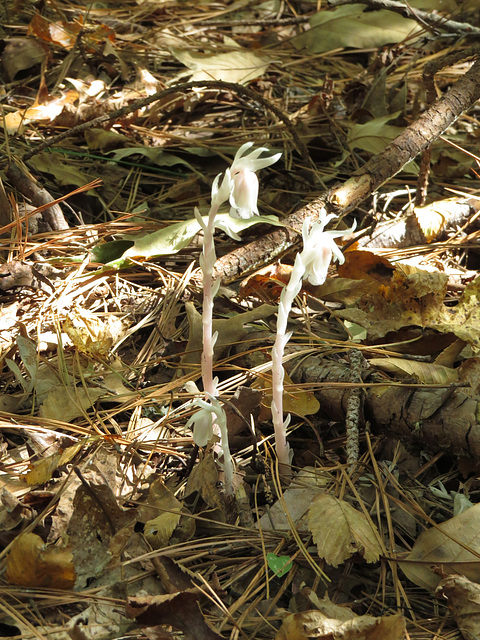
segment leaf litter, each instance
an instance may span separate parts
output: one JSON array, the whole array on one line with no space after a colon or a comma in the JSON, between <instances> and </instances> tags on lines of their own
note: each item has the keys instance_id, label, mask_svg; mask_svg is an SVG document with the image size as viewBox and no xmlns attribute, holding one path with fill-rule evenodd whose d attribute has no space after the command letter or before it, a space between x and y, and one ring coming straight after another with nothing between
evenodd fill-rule
<instances>
[{"instance_id":1,"label":"leaf litter","mask_svg":"<svg viewBox=\"0 0 480 640\"><path fill-rule=\"evenodd\" d=\"M68 228L51 226L12 174L1 168L2 252L0 330L2 359L0 500L2 635L26 638L247 638L293 640L305 638L388 639L453 637L478 635L478 551L475 541L478 486L478 304L475 128L479 111L461 117L432 148L430 203L412 206L411 195L420 166L412 161L352 215L361 230L346 249L346 261L320 286L301 289L290 325L294 335L286 359L285 408L294 415L289 432L295 470L291 486L281 487L272 450L270 353L277 299L292 270L292 254L241 282L223 286L215 304L218 337L215 366L236 462L236 500L228 500L223 491L222 458L215 446L198 451L186 426L200 373L201 338L198 257L202 238L192 208L205 209L211 183L246 139L283 153L283 163L264 172L256 226L227 217L217 231L219 256L267 232L334 180L344 181L373 154L380 152L415 116L422 94L421 78L426 58L441 56L443 44L425 44L422 22L356 4L331 8L308 3L232 6L167 2L155 6L139 1L116 7L91 7L6 5L0 65L5 82L2 136L9 164L63 131L66 136L32 156L24 166L31 191L41 184L54 199L62 200ZM353 468L346 465L345 406L355 387L363 390L359 428L360 458ZM348 354L355 346L369 364L359 383L352 381ZM441 69L436 76L440 92L466 70L462 63ZM222 86L222 81L253 89L261 102ZM174 85L187 77L199 84L193 91L175 91ZM167 87L172 91L153 103L129 107ZM462 20L475 26L475 8L464 2ZM454 0L446 6L418 6L422 11L456 12ZM306 155L299 154L298 140L307 140ZM114 120L89 124L115 111ZM220 82L217 88L201 88L209 79Z\"/></svg>"}]
</instances>

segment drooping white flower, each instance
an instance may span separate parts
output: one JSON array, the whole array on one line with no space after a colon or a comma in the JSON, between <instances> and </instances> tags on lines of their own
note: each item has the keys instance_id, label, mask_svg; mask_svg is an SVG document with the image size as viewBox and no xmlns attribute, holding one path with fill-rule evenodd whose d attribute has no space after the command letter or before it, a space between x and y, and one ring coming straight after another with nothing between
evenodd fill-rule
<instances>
[{"instance_id":1,"label":"drooping white flower","mask_svg":"<svg viewBox=\"0 0 480 640\"><path fill-rule=\"evenodd\" d=\"M228 495L233 495L233 485L234 465L232 456L230 452L228 431L226 414L222 406L217 398L206 392L207 401L197 398L192 403L200 408L196 413L192 415L186 424L187 428L193 426L193 437L195 444L201 447L205 446L212 440L214 433L214 424L217 432L220 434L220 444L219 448L223 455L223 465L225 481L225 490ZM214 388L216 392L217 378L214 381Z\"/></svg>"},{"instance_id":2,"label":"drooping white flower","mask_svg":"<svg viewBox=\"0 0 480 640\"><path fill-rule=\"evenodd\" d=\"M330 262L335 258L340 264L344 263L345 259L341 250L336 243L334 239L345 235L351 232L356 228L356 222L350 229L339 231L324 231L325 226L332 218L337 217L333 214L327 215L324 207L320 213L319 219L311 225L310 220L306 220L303 225L302 233L303 239L303 249L300 255L305 271L304 277L315 287L324 283L326 279Z\"/></svg>"},{"instance_id":3,"label":"drooping white flower","mask_svg":"<svg viewBox=\"0 0 480 640\"><path fill-rule=\"evenodd\" d=\"M189 419L186 424L186 428L192 428L193 435L193 439L196 445L200 447L206 446L211 440L213 436L213 430L212 413L207 407L196 411ZM198 404L199 400L195 402Z\"/></svg>"},{"instance_id":4,"label":"drooping white flower","mask_svg":"<svg viewBox=\"0 0 480 640\"><path fill-rule=\"evenodd\" d=\"M213 439L213 426L214 420L219 427L226 423L226 415L223 408L217 399L209 395L210 403L200 398L194 399L193 404L199 408L189 419L186 424L188 428L192 427L193 437L195 444L201 447L205 446Z\"/></svg>"},{"instance_id":5,"label":"drooping white flower","mask_svg":"<svg viewBox=\"0 0 480 640\"><path fill-rule=\"evenodd\" d=\"M253 142L247 142L238 149L231 167L226 171L233 183L233 187L230 192L230 215L235 218L239 218L248 219L258 214L257 202L259 186L258 179L255 172L276 162L281 156L281 152L268 157L259 158L259 155L268 149L264 147L257 148L247 155L243 155L253 144Z\"/></svg>"}]
</instances>

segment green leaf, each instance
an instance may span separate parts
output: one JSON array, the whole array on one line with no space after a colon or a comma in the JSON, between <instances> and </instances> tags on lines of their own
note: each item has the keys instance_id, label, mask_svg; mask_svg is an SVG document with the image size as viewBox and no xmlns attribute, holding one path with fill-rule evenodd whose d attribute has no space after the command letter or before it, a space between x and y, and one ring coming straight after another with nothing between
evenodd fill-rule
<instances>
[{"instance_id":1,"label":"green leaf","mask_svg":"<svg viewBox=\"0 0 480 640\"><path fill-rule=\"evenodd\" d=\"M66 163L62 154L50 152L41 152L28 161L34 166L35 170L41 173L48 173L54 176L58 184L65 186L83 186L92 180L87 174L75 168L72 164ZM95 192L91 190L86 193L90 195Z\"/></svg>"},{"instance_id":2,"label":"green leaf","mask_svg":"<svg viewBox=\"0 0 480 640\"><path fill-rule=\"evenodd\" d=\"M122 257L125 252L134 245L134 240L116 240L97 245L91 250L95 261L104 264L109 263Z\"/></svg>"},{"instance_id":3,"label":"green leaf","mask_svg":"<svg viewBox=\"0 0 480 640\"><path fill-rule=\"evenodd\" d=\"M196 219L192 219L170 225L160 230L144 236L134 239L134 243L123 255L124 258L131 257L141 257L148 258L155 256L174 254L186 247L200 230L200 226Z\"/></svg>"},{"instance_id":4,"label":"green leaf","mask_svg":"<svg viewBox=\"0 0 480 640\"><path fill-rule=\"evenodd\" d=\"M273 553L266 553L267 562L269 567L276 577L281 577L290 571L292 566L292 562L289 556L278 556Z\"/></svg>"},{"instance_id":5,"label":"green leaf","mask_svg":"<svg viewBox=\"0 0 480 640\"><path fill-rule=\"evenodd\" d=\"M314 15L310 20L310 29L300 36L293 38L292 42L297 49L306 48L309 53L320 53L340 48L348 47L361 49L365 48L369 49L400 42L413 33L420 30L419 26L414 20L410 20L386 10L372 11L365 11L365 6L358 4L339 6L333 10L322 10Z\"/></svg>"},{"instance_id":6,"label":"green leaf","mask_svg":"<svg viewBox=\"0 0 480 640\"><path fill-rule=\"evenodd\" d=\"M158 231L139 238L134 238L134 244L123 254L123 258L137 258L141 257L148 258L155 256L175 254L187 246L201 229L199 222L195 218L170 225ZM256 224L264 223L276 225L282 225L275 216L256 216L247 220L232 219L228 214L221 214L216 216L216 226L235 239L239 238L237 232ZM207 223L207 216L202 219Z\"/></svg>"},{"instance_id":7,"label":"green leaf","mask_svg":"<svg viewBox=\"0 0 480 640\"><path fill-rule=\"evenodd\" d=\"M375 154L382 152L388 144L402 132L403 128L386 124L397 117L400 113L394 113L378 118L373 119L363 124L355 124L350 128L347 139L350 148L353 149L357 148Z\"/></svg>"}]
</instances>

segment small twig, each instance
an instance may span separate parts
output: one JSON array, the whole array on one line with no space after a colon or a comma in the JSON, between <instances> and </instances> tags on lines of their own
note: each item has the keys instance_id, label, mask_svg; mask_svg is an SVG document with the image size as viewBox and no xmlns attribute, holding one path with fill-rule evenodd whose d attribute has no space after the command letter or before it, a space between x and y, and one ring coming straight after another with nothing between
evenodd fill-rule
<instances>
[{"instance_id":1,"label":"small twig","mask_svg":"<svg viewBox=\"0 0 480 640\"><path fill-rule=\"evenodd\" d=\"M427 103L430 107L435 101L437 97L434 78L436 73L446 67L475 56L480 52L479 45L476 44L465 49L448 53L439 58L427 63L423 71L423 82L426 93ZM423 206L426 202L431 166L431 145L422 152L419 167L419 174L417 180L417 188L414 202L415 206Z\"/></svg>"},{"instance_id":2,"label":"small twig","mask_svg":"<svg viewBox=\"0 0 480 640\"><path fill-rule=\"evenodd\" d=\"M198 21L192 20L192 24L209 27L228 27L232 28L238 26L281 26L307 23L311 17L310 15L303 15L301 16L292 16L285 18L257 18L238 20L233 20L229 21L223 20L210 20L206 19Z\"/></svg>"}]
</instances>

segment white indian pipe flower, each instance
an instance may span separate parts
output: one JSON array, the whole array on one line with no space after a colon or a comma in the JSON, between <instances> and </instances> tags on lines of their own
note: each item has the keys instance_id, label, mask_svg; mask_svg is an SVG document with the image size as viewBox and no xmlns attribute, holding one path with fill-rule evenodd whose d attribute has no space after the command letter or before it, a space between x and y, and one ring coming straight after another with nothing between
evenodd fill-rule
<instances>
[{"instance_id":1,"label":"white indian pipe flower","mask_svg":"<svg viewBox=\"0 0 480 640\"><path fill-rule=\"evenodd\" d=\"M311 225L310 220L306 220L303 225L302 233L303 239L303 249L300 255L305 271L304 277L315 287L324 283L326 279L330 262L336 259L340 264L344 263L345 259L341 250L333 239L341 237L353 231L356 226L355 222L350 229L338 231L324 231L325 226L332 218L337 217L333 214L327 215L324 207L320 212L319 219Z\"/></svg>"},{"instance_id":2,"label":"white indian pipe flower","mask_svg":"<svg viewBox=\"0 0 480 640\"><path fill-rule=\"evenodd\" d=\"M257 202L259 186L258 179L255 172L272 164L278 161L282 154L278 153L268 157L259 158L260 154L269 149L262 147L258 148L247 155L243 155L253 144L253 142L247 142L238 149L231 167L226 171L226 175L233 183L233 187L230 192L230 215L235 218L248 219L258 214Z\"/></svg>"},{"instance_id":3,"label":"white indian pipe flower","mask_svg":"<svg viewBox=\"0 0 480 640\"><path fill-rule=\"evenodd\" d=\"M305 221L302 232L303 238L303 251L297 254L288 284L282 291L278 309L276 338L272 351L272 397L271 406L275 435L275 445L280 468L280 476L289 477L292 455L286 437L286 429L288 425L289 416L284 420L283 404L284 378L283 358L286 345L291 336L287 331L288 318L294 301L301 289L303 279L307 278L312 285L317 286L325 282L329 266L333 257L341 263L345 260L341 251L334 241L334 237L341 237L355 228L355 223L350 230L342 231L323 231L326 225L335 215L328 215L323 207L318 220L312 226L309 220Z\"/></svg>"},{"instance_id":4,"label":"white indian pipe flower","mask_svg":"<svg viewBox=\"0 0 480 640\"><path fill-rule=\"evenodd\" d=\"M225 489L227 494L231 495L233 492L233 474L234 470L233 461L229 447L227 420L226 414L218 399L207 393L208 401L197 398L192 403L200 408L189 419L186 424L187 427L193 427L193 441L200 447L206 446L212 439L214 434L214 424L220 432L220 448L223 453L223 461L225 480ZM216 393L217 378L214 381L214 389Z\"/></svg>"},{"instance_id":5,"label":"white indian pipe flower","mask_svg":"<svg viewBox=\"0 0 480 640\"><path fill-rule=\"evenodd\" d=\"M186 424L188 428L192 427L193 435L193 439L196 444L201 447L206 446L212 439L214 434L213 429L213 422L219 425L222 421L226 423L226 415L223 408L218 400L208 393L209 402L200 398L196 398L192 404L199 408L189 419Z\"/></svg>"}]
</instances>

